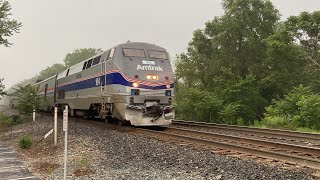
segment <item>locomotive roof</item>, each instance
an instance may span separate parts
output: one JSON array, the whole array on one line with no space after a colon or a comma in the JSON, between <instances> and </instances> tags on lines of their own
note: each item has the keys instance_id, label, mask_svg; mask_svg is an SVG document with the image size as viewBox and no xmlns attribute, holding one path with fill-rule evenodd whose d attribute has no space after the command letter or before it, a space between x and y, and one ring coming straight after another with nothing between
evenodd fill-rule
<instances>
[{"instance_id":1,"label":"locomotive roof","mask_svg":"<svg viewBox=\"0 0 320 180\"><path fill-rule=\"evenodd\" d=\"M128 48L144 49L153 50L166 51L166 49L161 47L154 44L143 42L129 42L121 44L120 44L116 46L113 47Z\"/></svg>"},{"instance_id":2,"label":"locomotive roof","mask_svg":"<svg viewBox=\"0 0 320 180\"><path fill-rule=\"evenodd\" d=\"M112 47L115 48L121 48L144 49L153 50L162 51L166 51L166 49L161 47L154 44L143 42L128 42L120 44ZM65 72L69 69L73 69L72 70L77 67L82 67L84 62L90 59L100 56L105 53L106 53L107 50L106 50L91 57L67 68L64 70L58 73L58 80L59 78L59 74L63 74ZM42 82L35 83L38 84L43 83L43 82L48 80L56 76L55 74L54 76L53 76L41 81ZM80 69L79 72L81 71Z\"/></svg>"}]
</instances>

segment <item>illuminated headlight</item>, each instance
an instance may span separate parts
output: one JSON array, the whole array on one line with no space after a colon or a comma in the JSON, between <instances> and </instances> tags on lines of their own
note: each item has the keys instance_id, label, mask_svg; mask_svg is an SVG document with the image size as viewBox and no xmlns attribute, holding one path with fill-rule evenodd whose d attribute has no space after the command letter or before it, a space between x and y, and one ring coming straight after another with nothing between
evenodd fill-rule
<instances>
[{"instance_id":1,"label":"illuminated headlight","mask_svg":"<svg viewBox=\"0 0 320 180\"><path fill-rule=\"evenodd\" d=\"M158 76L157 75L153 75L152 78L153 80L157 80L158 78Z\"/></svg>"},{"instance_id":2,"label":"illuminated headlight","mask_svg":"<svg viewBox=\"0 0 320 180\"><path fill-rule=\"evenodd\" d=\"M171 87L170 84L167 84L166 87L168 89Z\"/></svg>"},{"instance_id":3,"label":"illuminated headlight","mask_svg":"<svg viewBox=\"0 0 320 180\"><path fill-rule=\"evenodd\" d=\"M147 79L151 79L151 75L147 75Z\"/></svg>"},{"instance_id":4,"label":"illuminated headlight","mask_svg":"<svg viewBox=\"0 0 320 180\"><path fill-rule=\"evenodd\" d=\"M132 87L136 87L136 88L140 85L136 82L135 81L132 85L134 86Z\"/></svg>"}]
</instances>

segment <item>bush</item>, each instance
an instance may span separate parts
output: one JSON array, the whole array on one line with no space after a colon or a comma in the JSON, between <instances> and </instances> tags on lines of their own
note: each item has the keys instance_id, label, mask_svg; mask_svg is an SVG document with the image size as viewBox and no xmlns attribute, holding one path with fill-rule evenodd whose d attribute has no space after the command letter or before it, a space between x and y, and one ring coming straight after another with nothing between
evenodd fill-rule
<instances>
[{"instance_id":1,"label":"bush","mask_svg":"<svg viewBox=\"0 0 320 180\"><path fill-rule=\"evenodd\" d=\"M0 112L0 124L9 125L13 125L18 124L22 122L22 118L21 120L20 116L16 115L11 116L11 117L4 114L5 113Z\"/></svg>"},{"instance_id":2,"label":"bush","mask_svg":"<svg viewBox=\"0 0 320 180\"><path fill-rule=\"evenodd\" d=\"M294 124L295 123L292 123L290 119L285 116L270 116L272 117L267 117L260 122L260 125L264 127L271 128L282 129L286 129L295 130L296 128Z\"/></svg>"},{"instance_id":3,"label":"bush","mask_svg":"<svg viewBox=\"0 0 320 180\"><path fill-rule=\"evenodd\" d=\"M32 139L30 135L22 135L24 136L20 137L19 142L20 148L25 149L29 149L31 147L32 143Z\"/></svg>"},{"instance_id":4,"label":"bush","mask_svg":"<svg viewBox=\"0 0 320 180\"><path fill-rule=\"evenodd\" d=\"M13 119L9 116L5 115L4 113L0 112L0 123L6 125L11 125L13 123Z\"/></svg>"},{"instance_id":5,"label":"bush","mask_svg":"<svg viewBox=\"0 0 320 180\"><path fill-rule=\"evenodd\" d=\"M244 120L245 119L239 118L237 120L237 125L240 126L244 126L249 125L245 122L249 122Z\"/></svg>"},{"instance_id":6,"label":"bush","mask_svg":"<svg viewBox=\"0 0 320 180\"><path fill-rule=\"evenodd\" d=\"M276 101L274 105L269 106L266 110L267 110L266 117L263 121L263 125L273 128L273 127L277 128L281 128L296 129L299 127L303 127L312 129L316 130L320 130L320 95L311 92L310 88L305 87L301 86L295 88L287 95L281 100Z\"/></svg>"}]
</instances>

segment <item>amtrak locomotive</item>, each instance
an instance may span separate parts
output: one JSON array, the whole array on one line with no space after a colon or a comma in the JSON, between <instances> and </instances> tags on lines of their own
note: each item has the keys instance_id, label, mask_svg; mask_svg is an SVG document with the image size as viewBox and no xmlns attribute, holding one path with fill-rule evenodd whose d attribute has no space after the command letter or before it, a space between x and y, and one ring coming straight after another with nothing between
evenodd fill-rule
<instances>
[{"instance_id":1,"label":"amtrak locomotive","mask_svg":"<svg viewBox=\"0 0 320 180\"><path fill-rule=\"evenodd\" d=\"M37 83L40 89L39 96L45 100L42 110L52 110L54 106L58 106L61 111L65 105L69 105L69 112L71 116L99 116L103 119L115 118L120 122L129 122L135 126L147 126L170 125L174 117L174 112L172 102L174 95L174 75L172 69L168 52L163 48L153 44L137 42L130 42L118 45L108 50L75 65L70 67L57 75Z\"/></svg>"}]
</instances>

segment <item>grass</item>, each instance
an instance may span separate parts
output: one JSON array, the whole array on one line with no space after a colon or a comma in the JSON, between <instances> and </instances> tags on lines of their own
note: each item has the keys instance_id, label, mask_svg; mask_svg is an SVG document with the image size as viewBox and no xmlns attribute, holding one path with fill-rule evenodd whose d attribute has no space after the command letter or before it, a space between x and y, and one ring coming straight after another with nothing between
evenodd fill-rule
<instances>
[{"instance_id":1,"label":"grass","mask_svg":"<svg viewBox=\"0 0 320 180\"><path fill-rule=\"evenodd\" d=\"M311 133L320 134L320 131L318 131L313 129L302 127L300 127L296 129L296 131L303 132Z\"/></svg>"},{"instance_id":2,"label":"grass","mask_svg":"<svg viewBox=\"0 0 320 180\"><path fill-rule=\"evenodd\" d=\"M12 125L18 124L22 123L22 118L21 120L20 116L16 115L10 116L7 115L2 112L0 112L0 124L7 125L7 126Z\"/></svg>"},{"instance_id":3,"label":"grass","mask_svg":"<svg viewBox=\"0 0 320 180\"><path fill-rule=\"evenodd\" d=\"M291 122L281 117L277 117L279 118L275 118L269 119L267 118L262 121L254 121L254 125L252 126L259 128L267 128L276 129L289 130L301 132L312 133L320 134L320 131L309 128L303 127L296 127L293 122Z\"/></svg>"}]
</instances>

